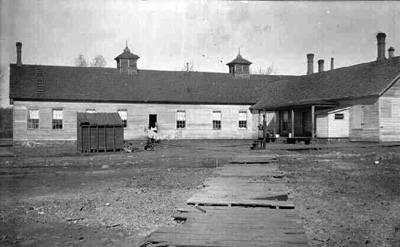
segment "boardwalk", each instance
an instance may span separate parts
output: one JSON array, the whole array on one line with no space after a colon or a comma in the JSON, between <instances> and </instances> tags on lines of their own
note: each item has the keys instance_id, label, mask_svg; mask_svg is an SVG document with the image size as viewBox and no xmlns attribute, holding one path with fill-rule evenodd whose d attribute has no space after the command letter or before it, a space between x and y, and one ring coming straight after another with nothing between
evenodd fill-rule
<instances>
[{"instance_id":1,"label":"boardwalk","mask_svg":"<svg viewBox=\"0 0 400 247\"><path fill-rule=\"evenodd\" d=\"M203 183L204 189L187 200L188 207L178 210L173 217L184 222L180 227L170 228L158 228L149 238L151 243L164 246L205 246L209 247L270 246L309 246L299 217L290 199L283 175L278 170L277 164L272 162L236 162L236 164L228 164L216 169L216 177L210 178Z\"/></svg>"}]
</instances>

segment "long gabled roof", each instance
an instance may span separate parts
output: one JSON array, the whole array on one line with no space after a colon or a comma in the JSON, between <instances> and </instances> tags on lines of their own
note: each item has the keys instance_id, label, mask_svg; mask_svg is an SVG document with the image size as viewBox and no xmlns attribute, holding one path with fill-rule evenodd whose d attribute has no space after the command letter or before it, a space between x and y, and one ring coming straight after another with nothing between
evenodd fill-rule
<instances>
[{"instance_id":1,"label":"long gabled roof","mask_svg":"<svg viewBox=\"0 0 400 247\"><path fill-rule=\"evenodd\" d=\"M333 102L344 99L348 99L372 96L380 96L400 77L400 57L394 57L394 58L370 62L309 75L300 76L296 78L281 80L283 81L269 83L261 100L250 108L254 110L272 110L285 107L319 103L320 102Z\"/></svg>"},{"instance_id":2,"label":"long gabled roof","mask_svg":"<svg viewBox=\"0 0 400 247\"><path fill-rule=\"evenodd\" d=\"M270 82L289 78L296 78L292 76L281 76L251 75L251 79L242 79L234 78L231 74L219 73L172 71L140 70L137 75L122 74L115 68L76 67L56 66L28 65L18 66L10 64L10 98L16 100L68 101L91 102L169 103L208 104L254 104L266 91L266 87ZM38 70L41 77L39 86L36 76Z\"/></svg>"}]
</instances>

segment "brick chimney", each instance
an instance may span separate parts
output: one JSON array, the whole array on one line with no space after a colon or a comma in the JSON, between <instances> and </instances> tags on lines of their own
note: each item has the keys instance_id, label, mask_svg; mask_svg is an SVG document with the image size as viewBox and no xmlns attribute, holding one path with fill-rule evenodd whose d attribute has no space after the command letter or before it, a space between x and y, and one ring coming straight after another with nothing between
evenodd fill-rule
<instances>
[{"instance_id":1,"label":"brick chimney","mask_svg":"<svg viewBox=\"0 0 400 247\"><path fill-rule=\"evenodd\" d=\"M335 69L334 68L334 59L332 56L331 61L331 70Z\"/></svg>"},{"instance_id":2,"label":"brick chimney","mask_svg":"<svg viewBox=\"0 0 400 247\"><path fill-rule=\"evenodd\" d=\"M385 55L385 42L386 34L381 32L379 33L378 33L376 37L377 39L377 60L382 60L386 58Z\"/></svg>"},{"instance_id":3,"label":"brick chimney","mask_svg":"<svg viewBox=\"0 0 400 247\"><path fill-rule=\"evenodd\" d=\"M22 43L20 42L16 42L16 46L17 58L16 65L18 66L22 66Z\"/></svg>"},{"instance_id":4,"label":"brick chimney","mask_svg":"<svg viewBox=\"0 0 400 247\"><path fill-rule=\"evenodd\" d=\"M313 62L314 58L314 54L310 53L308 54L307 55L307 75L313 74L314 73L313 69L314 65Z\"/></svg>"},{"instance_id":5,"label":"brick chimney","mask_svg":"<svg viewBox=\"0 0 400 247\"><path fill-rule=\"evenodd\" d=\"M388 50L388 54L389 58L393 58L394 57L394 53L395 49L392 47L391 46Z\"/></svg>"},{"instance_id":6,"label":"brick chimney","mask_svg":"<svg viewBox=\"0 0 400 247\"><path fill-rule=\"evenodd\" d=\"M324 61L325 60L321 59L319 60L318 61L318 72L323 72L324 70Z\"/></svg>"}]
</instances>

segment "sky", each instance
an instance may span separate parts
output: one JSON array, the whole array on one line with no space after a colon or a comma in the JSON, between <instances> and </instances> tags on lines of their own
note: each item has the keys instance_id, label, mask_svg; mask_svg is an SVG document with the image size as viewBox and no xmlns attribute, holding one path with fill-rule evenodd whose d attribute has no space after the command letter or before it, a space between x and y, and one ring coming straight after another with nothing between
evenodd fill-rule
<instances>
[{"instance_id":1,"label":"sky","mask_svg":"<svg viewBox=\"0 0 400 247\"><path fill-rule=\"evenodd\" d=\"M187 62L192 64L195 71L228 72L226 64L235 58L239 49L242 57L252 62L251 68L255 72L273 65L273 74L301 75L306 73L306 53L315 53L315 71L318 59L325 59L325 69L330 68L330 58L335 58L335 68L376 60L376 33L383 32L387 33L386 48L393 46L399 55L400 49L400 1L377 2L369 1L297 1L293 2L271 1L157 0L0 0L0 63L2 74L0 85L0 107L8 107L9 64L16 62L15 42L22 41L22 64L32 64L74 66L74 61L81 52L89 62L96 55L103 55L107 61L107 67L116 67L115 57L121 53L127 43L131 51L140 56L138 63L139 69L165 70L184 70Z\"/></svg>"}]
</instances>

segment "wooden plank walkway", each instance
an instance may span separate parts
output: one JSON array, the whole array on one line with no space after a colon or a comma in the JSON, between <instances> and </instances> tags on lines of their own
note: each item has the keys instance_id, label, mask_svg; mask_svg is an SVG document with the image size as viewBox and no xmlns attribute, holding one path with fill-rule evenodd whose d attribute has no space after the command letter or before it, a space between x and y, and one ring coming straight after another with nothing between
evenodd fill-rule
<instances>
[{"instance_id":1,"label":"wooden plank walkway","mask_svg":"<svg viewBox=\"0 0 400 247\"><path fill-rule=\"evenodd\" d=\"M181 226L172 228L159 228L149 236L150 244L160 244L164 246L211 247L228 247L251 246L257 247L266 246L308 246L307 239L300 219L288 195L288 190L276 164L265 162L259 165L253 162L250 164L246 163L240 164L230 164L217 168L216 173L217 177L209 178L203 183L204 189L187 200L187 204L192 206L179 210L172 217L185 222Z\"/></svg>"}]
</instances>

